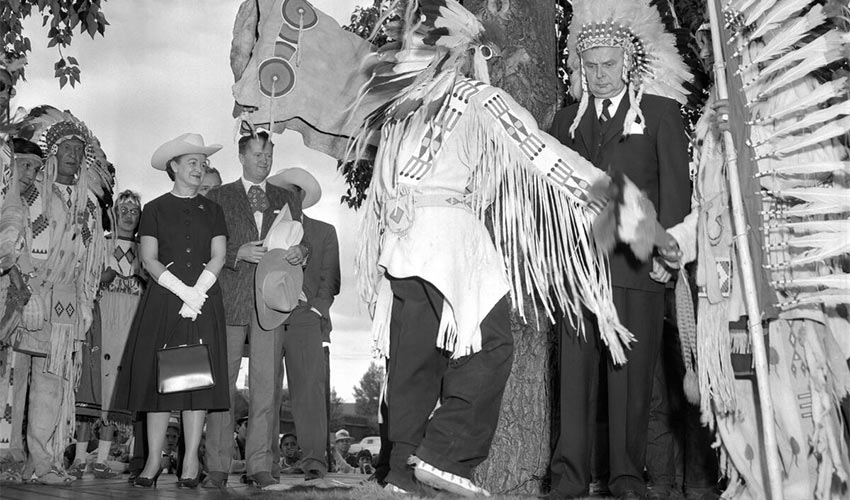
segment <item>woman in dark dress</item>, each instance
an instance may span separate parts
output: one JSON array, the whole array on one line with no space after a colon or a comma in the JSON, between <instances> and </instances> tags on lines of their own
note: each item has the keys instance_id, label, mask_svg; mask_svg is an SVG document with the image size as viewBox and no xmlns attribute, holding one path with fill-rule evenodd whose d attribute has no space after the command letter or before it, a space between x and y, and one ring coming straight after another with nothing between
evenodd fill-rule
<instances>
[{"instance_id":1,"label":"woman in dark dress","mask_svg":"<svg viewBox=\"0 0 850 500\"><path fill-rule=\"evenodd\" d=\"M197 487L200 471L198 449L202 434L206 410L228 409L229 405L224 309L217 277L225 261L226 227L221 206L196 193L204 173L206 158L220 149L220 145L205 146L199 134L184 134L158 147L152 158L152 167L166 171L175 184L170 192L148 203L143 210L139 229L141 259L146 270L152 278L136 313L122 361L116 393L116 407L146 412L148 452L145 467L133 484L144 487L154 486L160 471L160 458L171 410L181 410L186 448L178 487ZM208 345L215 384L213 388L162 395L157 392L156 351L166 345L196 344L200 341Z\"/></svg>"}]
</instances>

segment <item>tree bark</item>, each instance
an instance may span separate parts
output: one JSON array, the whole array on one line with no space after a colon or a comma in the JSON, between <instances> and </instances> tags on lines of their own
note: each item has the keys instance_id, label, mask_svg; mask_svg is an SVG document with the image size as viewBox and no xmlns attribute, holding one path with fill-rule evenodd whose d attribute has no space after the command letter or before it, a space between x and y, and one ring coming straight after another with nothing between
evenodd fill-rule
<instances>
[{"instance_id":1,"label":"tree bark","mask_svg":"<svg viewBox=\"0 0 850 500\"><path fill-rule=\"evenodd\" d=\"M551 326L543 313L528 306L525 315L530 323L524 325L515 310L512 316L512 330L514 341L514 363L504 394L498 427L488 459L475 470L475 480L491 492L535 494L540 492L547 477L551 449L550 436L553 395L553 338ZM483 20L502 26L505 36L501 59L491 64L491 84L505 90L535 117L543 130L547 130L558 107L558 88L556 66L555 2L551 0L465 0L464 6Z\"/></svg>"}]
</instances>

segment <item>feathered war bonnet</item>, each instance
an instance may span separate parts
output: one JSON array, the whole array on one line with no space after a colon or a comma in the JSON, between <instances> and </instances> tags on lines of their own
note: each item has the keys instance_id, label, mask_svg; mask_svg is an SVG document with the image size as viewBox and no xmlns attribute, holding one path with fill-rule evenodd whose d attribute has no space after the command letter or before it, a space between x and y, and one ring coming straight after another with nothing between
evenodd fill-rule
<instances>
[{"instance_id":1,"label":"feathered war bonnet","mask_svg":"<svg viewBox=\"0 0 850 500\"><path fill-rule=\"evenodd\" d=\"M356 116L355 111L368 94L384 103L368 115L359 132L349 144L346 156L350 159L366 157L365 152L370 134L388 121L405 119L425 107L420 119L427 121L435 117L450 93L455 78L459 73L489 84L488 60L501 54L501 48L504 44L504 32L496 23L482 22L455 0L409 0L404 8L401 0L395 0L375 26L381 26L384 20L398 13L400 18L386 24L386 32L390 41L365 59L363 65L370 78L359 91L349 116Z\"/></svg>"},{"instance_id":2,"label":"feathered war bonnet","mask_svg":"<svg viewBox=\"0 0 850 500\"><path fill-rule=\"evenodd\" d=\"M384 45L365 62L373 78L366 84L369 92L382 94L392 100L449 71L453 70L489 84L488 60L501 53L504 37L500 27L493 23L483 23L455 0L410 0L401 15L401 19L387 24L387 35L394 41ZM397 0L385 13L385 17L392 15L402 3Z\"/></svg>"},{"instance_id":3,"label":"feathered war bonnet","mask_svg":"<svg viewBox=\"0 0 850 500\"><path fill-rule=\"evenodd\" d=\"M640 102L644 92L670 98L684 104L687 100L687 93L682 83L693 78L676 48L674 36L666 31L658 11L646 0L576 0L573 4L573 14L568 37L568 64L571 74L571 94L580 101L578 113L569 131L572 137L590 102L586 76L583 70L581 54L588 49L599 47L611 47L622 48L624 53L624 79L627 83L629 107L624 123L624 135L629 135L633 122L644 128L644 120L640 108Z\"/></svg>"}]
</instances>

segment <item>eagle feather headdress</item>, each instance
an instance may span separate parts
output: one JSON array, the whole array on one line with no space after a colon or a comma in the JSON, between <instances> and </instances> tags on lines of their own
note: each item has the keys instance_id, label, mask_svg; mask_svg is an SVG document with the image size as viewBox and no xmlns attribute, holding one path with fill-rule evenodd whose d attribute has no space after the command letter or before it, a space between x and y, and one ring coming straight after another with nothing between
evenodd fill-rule
<instances>
[{"instance_id":1,"label":"eagle feather headdress","mask_svg":"<svg viewBox=\"0 0 850 500\"><path fill-rule=\"evenodd\" d=\"M674 36L665 29L658 10L645 0L624 2L620 0L576 0L573 4L573 16L569 27L568 46L568 64L571 74L571 94L580 101L576 118L570 129L570 134L574 133L589 103L589 95L586 77L582 68L581 53L594 47L615 47L624 49L624 79L628 84L627 88L630 107L624 122L624 134L628 134L634 122L643 127L643 118L640 109L640 102L643 94L647 93L673 99L682 104L686 103L688 93L683 84L693 78L677 49Z\"/></svg>"}]
</instances>

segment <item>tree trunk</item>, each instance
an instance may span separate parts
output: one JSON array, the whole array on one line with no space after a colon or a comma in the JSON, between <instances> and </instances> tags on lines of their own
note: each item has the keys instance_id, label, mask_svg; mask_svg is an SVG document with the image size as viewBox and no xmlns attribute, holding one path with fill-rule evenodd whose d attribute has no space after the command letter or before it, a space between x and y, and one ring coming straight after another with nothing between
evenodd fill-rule
<instances>
[{"instance_id":1,"label":"tree trunk","mask_svg":"<svg viewBox=\"0 0 850 500\"><path fill-rule=\"evenodd\" d=\"M515 311L511 318L515 350L513 366L505 391L498 426L489 458L475 470L475 480L491 492L532 494L540 492L548 472L551 446L550 439L552 398L553 351L552 330L544 314L528 306L525 315L530 323L524 325ZM543 130L547 130L557 109L558 95L556 64L555 1L551 0L465 0L464 6L483 20L498 24L505 30L502 58L491 65L492 84L508 92L535 117ZM537 317L540 324L533 324Z\"/></svg>"}]
</instances>

